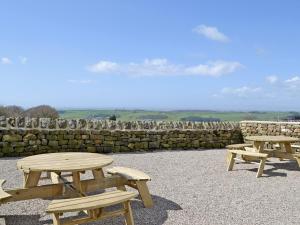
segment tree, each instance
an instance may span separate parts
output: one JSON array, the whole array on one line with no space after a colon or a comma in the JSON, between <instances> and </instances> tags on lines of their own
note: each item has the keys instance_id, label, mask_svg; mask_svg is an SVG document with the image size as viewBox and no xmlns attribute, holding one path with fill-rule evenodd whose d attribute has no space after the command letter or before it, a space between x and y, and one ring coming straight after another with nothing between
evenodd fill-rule
<instances>
[{"instance_id":1,"label":"tree","mask_svg":"<svg viewBox=\"0 0 300 225\"><path fill-rule=\"evenodd\" d=\"M11 117L20 117L24 115L24 109L22 107L14 105L10 105L12 106L0 106L0 116Z\"/></svg>"},{"instance_id":2,"label":"tree","mask_svg":"<svg viewBox=\"0 0 300 225\"><path fill-rule=\"evenodd\" d=\"M33 107L25 111L25 115L28 117L35 118L58 118L59 116L59 115L56 109L50 106L46 105L42 105L34 107Z\"/></svg>"},{"instance_id":3,"label":"tree","mask_svg":"<svg viewBox=\"0 0 300 225\"><path fill-rule=\"evenodd\" d=\"M111 115L109 118L109 120L116 121L116 115Z\"/></svg>"}]
</instances>

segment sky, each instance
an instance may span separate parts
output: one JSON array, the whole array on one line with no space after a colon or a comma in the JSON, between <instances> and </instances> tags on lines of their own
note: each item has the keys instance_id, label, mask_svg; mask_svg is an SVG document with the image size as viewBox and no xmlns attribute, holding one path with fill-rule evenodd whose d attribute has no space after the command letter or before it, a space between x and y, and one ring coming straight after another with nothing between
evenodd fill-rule
<instances>
[{"instance_id":1,"label":"sky","mask_svg":"<svg viewBox=\"0 0 300 225\"><path fill-rule=\"evenodd\" d=\"M59 108L148 109L164 110L181 109L219 110L300 111L300 31L299 27L300 15L300 1L296 0L248 0L206 0L181 0L131 0L94 0L84 1L59 0L32 1L0 0L0 105L20 105L26 108L42 104L46 104Z\"/></svg>"}]
</instances>

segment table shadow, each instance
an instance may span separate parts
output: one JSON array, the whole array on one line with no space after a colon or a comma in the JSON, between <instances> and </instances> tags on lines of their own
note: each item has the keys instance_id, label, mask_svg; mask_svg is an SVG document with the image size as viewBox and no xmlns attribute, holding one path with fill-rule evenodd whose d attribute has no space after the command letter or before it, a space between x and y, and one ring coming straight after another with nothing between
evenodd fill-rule
<instances>
[{"instance_id":1,"label":"table shadow","mask_svg":"<svg viewBox=\"0 0 300 225\"><path fill-rule=\"evenodd\" d=\"M156 195L152 195L154 206L151 208L144 208L143 203L139 200L133 200L132 203L133 214L135 222L135 224L145 224L162 225L168 218L168 210L182 210L181 206L174 202L165 198ZM40 215L0 215L0 218L5 218L6 225L44 225L53 224L51 219L47 216L44 220ZM106 225L110 224L119 225L124 224L122 216L110 219L102 220L95 222L87 223L90 225Z\"/></svg>"},{"instance_id":2,"label":"table shadow","mask_svg":"<svg viewBox=\"0 0 300 225\"><path fill-rule=\"evenodd\" d=\"M275 177L273 176L287 177L287 173L285 172L280 171L280 173L278 170L296 171L300 171L300 169L297 162L295 161L287 161L285 162L276 163L272 162L268 163L268 161L265 165L271 166L271 168L265 169L264 170L262 178L263 177ZM251 168L253 169L246 169L249 171L257 172L258 168ZM256 166L258 167L258 165Z\"/></svg>"}]
</instances>

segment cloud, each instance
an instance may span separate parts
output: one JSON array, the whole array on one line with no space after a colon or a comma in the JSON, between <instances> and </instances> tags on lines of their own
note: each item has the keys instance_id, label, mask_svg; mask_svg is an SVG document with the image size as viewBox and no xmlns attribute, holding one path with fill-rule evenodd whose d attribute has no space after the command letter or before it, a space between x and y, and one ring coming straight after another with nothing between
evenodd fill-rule
<instances>
[{"instance_id":1,"label":"cloud","mask_svg":"<svg viewBox=\"0 0 300 225\"><path fill-rule=\"evenodd\" d=\"M193 29L193 31L211 40L216 41L222 42L224 43L229 42L229 38L224 34L219 31L216 27L208 26L204 25L200 25Z\"/></svg>"},{"instance_id":2,"label":"cloud","mask_svg":"<svg viewBox=\"0 0 300 225\"><path fill-rule=\"evenodd\" d=\"M300 78L299 76L295 76L291 78L284 81L284 82L287 86L289 89L298 89L300 86Z\"/></svg>"},{"instance_id":3,"label":"cloud","mask_svg":"<svg viewBox=\"0 0 300 225\"><path fill-rule=\"evenodd\" d=\"M116 63L108 61L99 61L99 62L93 65L88 66L88 70L92 72L99 73L104 73L114 71L118 68L118 65Z\"/></svg>"},{"instance_id":4,"label":"cloud","mask_svg":"<svg viewBox=\"0 0 300 225\"><path fill-rule=\"evenodd\" d=\"M179 76L202 75L212 76L216 77L235 72L239 68L243 67L241 63L233 61L218 61L210 62L203 64L199 64L191 66L170 63L167 59L163 58L156 58L152 59L145 59L143 62L139 63L132 62L123 64L114 62L106 61L100 61L93 65L87 67L90 72L102 74L119 74L133 76Z\"/></svg>"},{"instance_id":5,"label":"cloud","mask_svg":"<svg viewBox=\"0 0 300 225\"><path fill-rule=\"evenodd\" d=\"M0 61L1 61L1 64L11 64L12 62L9 58L5 57L2 57Z\"/></svg>"},{"instance_id":6,"label":"cloud","mask_svg":"<svg viewBox=\"0 0 300 225\"><path fill-rule=\"evenodd\" d=\"M20 57L20 60L21 64L26 64L28 60L28 58L26 57Z\"/></svg>"},{"instance_id":7,"label":"cloud","mask_svg":"<svg viewBox=\"0 0 300 225\"><path fill-rule=\"evenodd\" d=\"M266 79L267 82L271 84L273 84L277 82L278 81L278 77L275 75L270 75L272 76L267 76Z\"/></svg>"},{"instance_id":8,"label":"cloud","mask_svg":"<svg viewBox=\"0 0 300 225\"><path fill-rule=\"evenodd\" d=\"M71 80L67 80L67 82L77 84L88 84L92 82L92 80L79 80L69 79Z\"/></svg>"},{"instance_id":9,"label":"cloud","mask_svg":"<svg viewBox=\"0 0 300 225\"><path fill-rule=\"evenodd\" d=\"M243 67L241 66L243 65L238 62L231 62L221 61L217 61L215 62L211 62L207 64L201 64L196 66L190 67L189 67L185 69L187 74L203 75L216 76L214 77L220 76L226 74L232 73L237 70L237 69Z\"/></svg>"},{"instance_id":10,"label":"cloud","mask_svg":"<svg viewBox=\"0 0 300 225\"><path fill-rule=\"evenodd\" d=\"M256 94L262 91L263 90L259 87L254 87L242 86L244 87L234 88L224 88L221 90L221 94L226 95L234 95L240 97L249 97L251 95Z\"/></svg>"}]
</instances>

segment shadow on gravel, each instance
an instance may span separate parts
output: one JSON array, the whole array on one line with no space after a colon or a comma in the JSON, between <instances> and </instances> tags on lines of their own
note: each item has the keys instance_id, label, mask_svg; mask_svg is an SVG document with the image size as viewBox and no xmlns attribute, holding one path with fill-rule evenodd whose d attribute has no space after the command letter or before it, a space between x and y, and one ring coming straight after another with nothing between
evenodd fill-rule
<instances>
[{"instance_id":1,"label":"shadow on gravel","mask_svg":"<svg viewBox=\"0 0 300 225\"><path fill-rule=\"evenodd\" d=\"M168 218L168 210L182 210L181 206L174 202L156 195L152 195L154 203L154 207L150 208L144 208L142 202L134 200L132 203L133 214L135 220L135 224L139 225L147 224L158 225L162 225ZM45 225L52 224L52 220L47 218L40 221L40 215L0 215L0 218L5 218L6 225ZM120 218L114 218L113 220L109 219L108 220L98 221L93 223L89 223L89 225L106 225L110 224L119 225L123 224L123 220Z\"/></svg>"},{"instance_id":2,"label":"shadow on gravel","mask_svg":"<svg viewBox=\"0 0 300 225\"><path fill-rule=\"evenodd\" d=\"M261 177L271 177L275 176L286 177L288 173L282 172L282 170L293 171L299 171L300 169L297 162L295 161L287 161L285 162L277 163L271 162L273 163L266 163L266 165L270 166L273 168L264 169L263 176ZM250 171L257 172L257 168L252 168L254 169L248 169L248 171ZM281 170L280 172L277 170Z\"/></svg>"}]
</instances>

